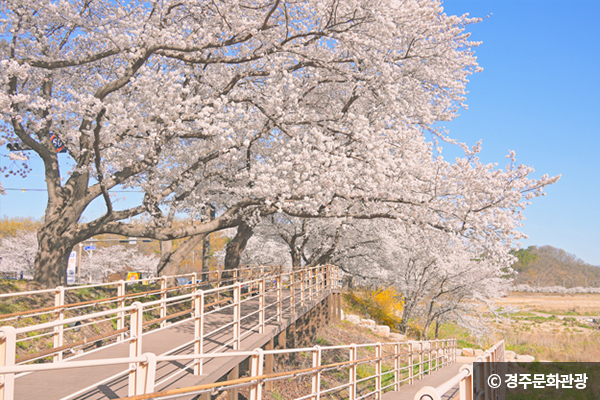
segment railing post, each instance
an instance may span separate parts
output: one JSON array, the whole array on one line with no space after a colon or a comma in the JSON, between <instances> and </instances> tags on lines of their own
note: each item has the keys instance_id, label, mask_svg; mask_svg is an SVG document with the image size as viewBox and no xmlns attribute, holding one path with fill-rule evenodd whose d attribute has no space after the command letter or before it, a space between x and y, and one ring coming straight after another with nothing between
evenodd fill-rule
<instances>
[{"instance_id":1,"label":"railing post","mask_svg":"<svg viewBox=\"0 0 600 400\"><path fill-rule=\"evenodd\" d=\"M349 400L356 400L357 392L357 363L351 363L349 370ZM357 348L356 344L352 344L350 348L350 357L349 361L357 361Z\"/></svg>"},{"instance_id":2,"label":"railing post","mask_svg":"<svg viewBox=\"0 0 600 400\"><path fill-rule=\"evenodd\" d=\"M117 295L119 298L117 304L117 308L124 308L125 304L126 284L124 280L119 280L117 288ZM117 317L117 330L125 328L125 311L119 311ZM117 336L117 341L119 342L125 340L125 333L123 332Z\"/></svg>"},{"instance_id":3,"label":"railing post","mask_svg":"<svg viewBox=\"0 0 600 400\"><path fill-rule=\"evenodd\" d=\"M265 329L265 279L263 275L259 281L259 333L264 333Z\"/></svg>"},{"instance_id":4,"label":"railing post","mask_svg":"<svg viewBox=\"0 0 600 400\"><path fill-rule=\"evenodd\" d=\"M269 375L273 373L274 357L274 353L269 353L264 355L264 374ZM270 338L272 339L265 345L265 350L272 351L274 347L274 338ZM266 381L265 384L265 390L273 390L273 381Z\"/></svg>"},{"instance_id":5,"label":"railing post","mask_svg":"<svg viewBox=\"0 0 600 400\"><path fill-rule=\"evenodd\" d=\"M56 288L55 299L55 306L63 308L58 308L55 317L55 321L59 321L64 319L64 302L65 296L64 287L60 286ZM64 328L63 323L54 327L53 344L54 349L63 345L64 337ZM61 351L53 355L53 362L57 362L63 360L63 355L62 351Z\"/></svg>"},{"instance_id":6,"label":"railing post","mask_svg":"<svg viewBox=\"0 0 600 400\"><path fill-rule=\"evenodd\" d=\"M400 377L400 345L401 344L398 343L394 344L394 391L396 391L400 390L400 383L399 385Z\"/></svg>"},{"instance_id":7,"label":"railing post","mask_svg":"<svg viewBox=\"0 0 600 400\"><path fill-rule=\"evenodd\" d=\"M430 366L429 367L430 371L437 371L439 367L439 340L432 340L434 341L430 341L430 351L429 362Z\"/></svg>"},{"instance_id":8,"label":"railing post","mask_svg":"<svg viewBox=\"0 0 600 400\"><path fill-rule=\"evenodd\" d=\"M305 304L305 273L303 269L301 272L300 270L300 300L301 306L302 308Z\"/></svg>"},{"instance_id":9,"label":"railing post","mask_svg":"<svg viewBox=\"0 0 600 400\"><path fill-rule=\"evenodd\" d=\"M166 304L167 296L167 291L168 281L166 276L162 276L161 279L161 302L162 300L160 307L160 318L165 318L167 315L167 308ZM161 328L165 327L167 322L166 319L163 319L160 324Z\"/></svg>"},{"instance_id":10,"label":"railing post","mask_svg":"<svg viewBox=\"0 0 600 400\"><path fill-rule=\"evenodd\" d=\"M432 363L433 347L434 343L436 343L436 345L437 346L437 341L429 341L427 348L428 346L428 374L429 376L432 372L432 367L434 364ZM435 353L437 358L437 351L436 352ZM437 347L436 347L436 351L437 349Z\"/></svg>"},{"instance_id":11,"label":"railing post","mask_svg":"<svg viewBox=\"0 0 600 400\"><path fill-rule=\"evenodd\" d=\"M447 352L448 349L447 348L444 350L442 350L442 355L446 355L450 353ZM448 347L448 341L446 341L446 345L443 347ZM446 366L447 365L450 363L446 362ZM443 364L442 363L438 363L441 364L443 367ZM439 358L439 355L438 356Z\"/></svg>"},{"instance_id":12,"label":"railing post","mask_svg":"<svg viewBox=\"0 0 600 400\"><path fill-rule=\"evenodd\" d=\"M459 400L473 400L473 364L469 365L463 365L460 370L466 369L470 372L468 376L461 380L459 384Z\"/></svg>"},{"instance_id":13,"label":"railing post","mask_svg":"<svg viewBox=\"0 0 600 400\"><path fill-rule=\"evenodd\" d=\"M419 379L423 379L424 378L423 373L423 346L423 341L419 341Z\"/></svg>"},{"instance_id":14,"label":"railing post","mask_svg":"<svg viewBox=\"0 0 600 400\"><path fill-rule=\"evenodd\" d=\"M16 351L16 329L11 326L3 326L0 330L0 367L9 367L15 365ZM14 384L15 382L14 373L10 374L4 374L0 375L0 400L14 400Z\"/></svg>"},{"instance_id":15,"label":"railing post","mask_svg":"<svg viewBox=\"0 0 600 400\"><path fill-rule=\"evenodd\" d=\"M320 400L320 390L321 370L316 368L321 367L321 349L318 345L313 348L312 354L313 352L312 362L313 360L312 366L314 370L311 381L312 385L311 386L312 393L311 400Z\"/></svg>"},{"instance_id":16,"label":"railing post","mask_svg":"<svg viewBox=\"0 0 600 400\"><path fill-rule=\"evenodd\" d=\"M448 341L449 340L445 339L443 341L443 353L442 351L443 359L443 367L445 367L449 365L449 359L448 354L449 356L448 349Z\"/></svg>"},{"instance_id":17,"label":"railing post","mask_svg":"<svg viewBox=\"0 0 600 400\"><path fill-rule=\"evenodd\" d=\"M130 333L129 356L130 358L137 357L142 355L142 344L143 322L143 304L140 302L135 302L131 305L135 307L130 314ZM128 395L133 396L140 393L136 393L137 389L140 385L139 380L142 379L141 373L139 370L140 362L132 362L130 365L129 376Z\"/></svg>"},{"instance_id":18,"label":"railing post","mask_svg":"<svg viewBox=\"0 0 600 400\"><path fill-rule=\"evenodd\" d=\"M375 356L377 357L376 366L376 390L375 397L377 400L381 400L382 396L382 344L378 342L375 348Z\"/></svg>"},{"instance_id":19,"label":"railing post","mask_svg":"<svg viewBox=\"0 0 600 400\"><path fill-rule=\"evenodd\" d=\"M241 343L241 326L240 328L241 323L240 318L241 320L241 284L237 281L234 286L233 299L233 349L238 351L241 347L240 345Z\"/></svg>"},{"instance_id":20,"label":"railing post","mask_svg":"<svg viewBox=\"0 0 600 400\"><path fill-rule=\"evenodd\" d=\"M203 290L197 289L195 293L194 302L195 316L194 331L194 354L197 356L203 354L204 319L204 314L205 296ZM193 371L194 375L201 375L203 372L203 359L197 358L194 364Z\"/></svg>"},{"instance_id":21,"label":"railing post","mask_svg":"<svg viewBox=\"0 0 600 400\"><path fill-rule=\"evenodd\" d=\"M263 350L259 348L255 350L255 354L251 356L251 366L250 371L251 377L257 377L263 374L263 366L264 354ZM250 400L262 400L262 384L260 380L256 379L251 385L250 394Z\"/></svg>"},{"instance_id":22,"label":"railing post","mask_svg":"<svg viewBox=\"0 0 600 400\"><path fill-rule=\"evenodd\" d=\"M147 360L146 362L142 362L138 364L137 371L138 376L136 380L136 395L147 394L154 392L154 387L156 374L156 370L157 358L155 354L151 353L146 353L141 356L145 356Z\"/></svg>"},{"instance_id":23,"label":"railing post","mask_svg":"<svg viewBox=\"0 0 600 400\"><path fill-rule=\"evenodd\" d=\"M314 268L312 268L308 270L309 278L309 301L312 301L313 299L314 281Z\"/></svg>"},{"instance_id":24,"label":"railing post","mask_svg":"<svg viewBox=\"0 0 600 400\"><path fill-rule=\"evenodd\" d=\"M444 357L445 365L446 366L450 365L451 361L451 355L450 351L451 341L450 339L445 339L444 342L444 348L443 353L442 353Z\"/></svg>"},{"instance_id":25,"label":"railing post","mask_svg":"<svg viewBox=\"0 0 600 400\"><path fill-rule=\"evenodd\" d=\"M296 305L295 296L295 271L294 273L293 269L290 275L290 299L291 313L294 314L295 312Z\"/></svg>"},{"instance_id":26,"label":"railing post","mask_svg":"<svg viewBox=\"0 0 600 400\"><path fill-rule=\"evenodd\" d=\"M318 288L319 284L318 279L318 266L311 269L312 273L312 282L311 286L313 287L312 299L316 298L318 294Z\"/></svg>"},{"instance_id":27,"label":"railing post","mask_svg":"<svg viewBox=\"0 0 600 400\"><path fill-rule=\"evenodd\" d=\"M218 270L217 269L216 283L215 281L216 285L215 286L217 289L215 293L216 301L216 307L214 308L220 308L220 290L217 288L220 288L221 284L221 280L222 272Z\"/></svg>"},{"instance_id":28,"label":"railing post","mask_svg":"<svg viewBox=\"0 0 600 400\"><path fill-rule=\"evenodd\" d=\"M325 276L324 267L322 266L320 266L318 271L319 273L319 292L322 293L325 289Z\"/></svg>"},{"instance_id":29,"label":"railing post","mask_svg":"<svg viewBox=\"0 0 600 400\"><path fill-rule=\"evenodd\" d=\"M414 353L413 355L414 347L414 343L409 341L408 346L408 356L409 376L409 383L410 385L414 384L414 366L413 368L414 360Z\"/></svg>"},{"instance_id":30,"label":"railing post","mask_svg":"<svg viewBox=\"0 0 600 400\"><path fill-rule=\"evenodd\" d=\"M457 351L457 339L453 339L453 363L456 363ZM502 361L504 361L503 359Z\"/></svg>"},{"instance_id":31,"label":"railing post","mask_svg":"<svg viewBox=\"0 0 600 400\"><path fill-rule=\"evenodd\" d=\"M281 322L282 320L282 288L281 275L277 275L276 279L276 283L277 287L276 286L277 294L277 322Z\"/></svg>"},{"instance_id":32,"label":"railing post","mask_svg":"<svg viewBox=\"0 0 600 400\"><path fill-rule=\"evenodd\" d=\"M192 287L191 285L192 290L196 287L197 283L197 273L193 272L195 273L192 273Z\"/></svg>"}]
</instances>

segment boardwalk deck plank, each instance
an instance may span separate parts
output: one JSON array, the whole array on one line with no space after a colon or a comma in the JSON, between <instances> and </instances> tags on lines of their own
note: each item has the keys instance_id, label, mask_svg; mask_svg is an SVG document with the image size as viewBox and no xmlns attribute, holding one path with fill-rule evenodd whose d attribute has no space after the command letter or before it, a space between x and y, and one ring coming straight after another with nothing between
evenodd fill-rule
<instances>
[{"instance_id":1,"label":"boardwalk deck plank","mask_svg":"<svg viewBox=\"0 0 600 400\"><path fill-rule=\"evenodd\" d=\"M17 379L15 390L15 400L41 399L56 400L67 398L86 400L114 399L127 395L128 378L126 374L107 383L100 385L75 397L69 397L70 394L80 391L114 375L127 370L128 365L90 367L30 373ZM264 335L247 329L258 323L258 313L242 321L242 330L243 338L240 351L248 351L260 347L288 326L300 316L321 302L330 292L326 292L292 315L289 311L283 315L282 322L278 323L273 320L266 324ZM245 358L207 358L203 363L203 375L195 376L190 368L172 380L156 386L156 390L163 390L215 382L232 368ZM149 352L160 355L193 340L194 334L193 321L189 321L157 331L152 331L144 335L142 341L143 352ZM97 350L76 359L87 360L128 357L129 353L129 341ZM232 321L232 308L225 308L205 316L205 332L209 333L215 329ZM231 326L204 338L204 353L214 352L233 337ZM160 382L167 376L183 368L183 364L191 361L163 362L157 366L156 382ZM243 316L258 310L258 297L254 297L243 303L241 311ZM190 344L171 354L193 354L193 344ZM276 302L275 293L267 293L265 304ZM266 319L273 317L276 311L274 306L266 310ZM289 299L283 305L284 309L289 307ZM284 297L289 296L289 292L284 290ZM230 345L226 351L233 351Z\"/></svg>"}]
</instances>

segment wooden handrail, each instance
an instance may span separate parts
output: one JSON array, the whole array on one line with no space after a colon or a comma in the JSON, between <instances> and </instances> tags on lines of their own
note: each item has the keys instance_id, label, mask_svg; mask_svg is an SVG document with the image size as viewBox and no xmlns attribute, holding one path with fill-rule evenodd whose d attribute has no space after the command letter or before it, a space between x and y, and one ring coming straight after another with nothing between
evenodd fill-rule
<instances>
[{"instance_id":1,"label":"wooden handrail","mask_svg":"<svg viewBox=\"0 0 600 400\"><path fill-rule=\"evenodd\" d=\"M266 380L267 379L271 380L279 378L292 377L302 374L307 374L312 373L326 369L335 368L351 365L356 365L368 362L384 360L383 359L396 357L396 354L389 354L385 356L366 358L335 363L314 367L276 373L253 376L231 380L223 381L183 388L169 390L122 398L121 400L144 400L151 399L163 396L169 396L199 391L204 391L220 387L225 387L244 384L256 381ZM382 371L382 375L393 373L391 371L385 372Z\"/></svg>"},{"instance_id":2,"label":"wooden handrail","mask_svg":"<svg viewBox=\"0 0 600 400\"><path fill-rule=\"evenodd\" d=\"M1 319L41 312L53 311L67 309L78 306L109 302L115 300L120 300L143 295L176 290L184 288L190 288L201 285L197 283L193 284L189 284L171 287L164 289L156 289L148 291L132 293L121 296L114 296L112 297L73 303L63 305L47 307L8 314L0 314Z\"/></svg>"},{"instance_id":3,"label":"wooden handrail","mask_svg":"<svg viewBox=\"0 0 600 400\"><path fill-rule=\"evenodd\" d=\"M265 374L252 377L248 377L225 381L217 382L184 388L175 389L147 394L121 398L121 400L144 400L164 396L188 393L191 392L211 389L219 387L246 383L258 380L262 380L276 378L284 378L290 376L295 376L299 374L304 374L322 370L322 369L333 368L351 364L358 364L366 362L374 361L384 358L382 357L375 357L373 358L367 358L351 361L336 363L320 366L291 371L269 374Z\"/></svg>"}]
</instances>

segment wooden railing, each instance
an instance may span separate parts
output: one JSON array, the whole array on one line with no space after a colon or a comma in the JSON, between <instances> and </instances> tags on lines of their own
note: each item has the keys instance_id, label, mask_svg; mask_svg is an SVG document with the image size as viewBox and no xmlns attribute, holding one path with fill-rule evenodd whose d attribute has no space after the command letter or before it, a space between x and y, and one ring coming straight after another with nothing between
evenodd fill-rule
<instances>
[{"instance_id":1,"label":"wooden railing","mask_svg":"<svg viewBox=\"0 0 600 400\"><path fill-rule=\"evenodd\" d=\"M82 351L97 341L111 341L105 347L129 341L129 361L137 366L123 373L129 373L129 394L146 393L140 379L143 370L151 371L141 359L143 335L169 327L166 322L171 321L170 326L193 321L194 331L193 340L170 351L173 352L193 343L194 352L189 358L195 375L202 374L201 357L204 353L204 338L219 332L231 331L231 337L218 348L211 351L211 355L230 347L239 351L242 338L254 332L264 333L265 325L272 321L281 322L284 313L294 313L297 308L321 297L329 291L339 289L338 269L333 266L319 266L310 269L291 271L257 269L253 271L234 272L234 283L224 286L220 282L213 288L202 291L203 283L196 283L170 287L165 284L173 277L161 277L161 289L137 293L127 293L125 282L117 282L118 295L93 301L68 304L64 303L66 288L58 288L56 292L57 306L6 315L4 321L22 322L16 326L1 326L0 332L0 400L13 399L15 375L11 368L18 372L67 368L82 362L74 360L84 354L89 354L98 350ZM109 332L65 344L65 333L86 326L96 326L109 323ZM17 357L17 347L23 347L25 342L42 338L53 338L52 347L29 355ZM232 320L207 332L205 322L206 316L231 308ZM246 315L241 314L242 304L251 300L258 296L258 310ZM19 320L25 315L50 315L52 320L44 322ZM42 362L52 361L51 365L46 364L24 365L33 361ZM95 360L93 365L102 365L111 361ZM253 316L257 321L252 326L247 323ZM68 316L74 310L83 315ZM105 310L94 310L100 305L105 306ZM153 300L150 295L155 295L159 299ZM266 301L270 292L272 300ZM92 306L92 312L85 311ZM65 362L65 354L70 356Z\"/></svg>"},{"instance_id":2,"label":"wooden railing","mask_svg":"<svg viewBox=\"0 0 600 400\"><path fill-rule=\"evenodd\" d=\"M504 362L504 341L500 341L475 360L476 364L466 364L461 367L459 373L436 388L427 386L418 391L413 400L441 400L445 394L458 385L460 400L497 399L500 392L501 388L492 388L483 381L475 382L473 378L476 372L478 377L488 376L495 373L496 362ZM479 369L474 372L474 368Z\"/></svg>"},{"instance_id":3,"label":"wooden railing","mask_svg":"<svg viewBox=\"0 0 600 400\"><path fill-rule=\"evenodd\" d=\"M65 361L57 363L41 365L34 364L0 367L0 374L7 376L20 373L62 369L69 369L102 365L131 364L129 372L129 400L172 398L182 396L210 394L216 391L249 386L250 400L262 400L263 383L309 375L311 379L310 392L293 400L317 399L334 392L347 391L349 399L354 400L369 398L381 399L385 391L398 390L402 384L411 384L438 369L454 363L456 359L456 339L447 339L422 342L375 343L289 349L268 350L256 349L252 351L219 353L158 356L152 353L136 354L126 358L118 358L87 361ZM249 376L237 379L159 392L153 391L157 385L155 381L157 363L178 361L201 365L203 359L241 357L250 357L250 367ZM265 371L266 364L265 359L269 357L293 354L310 354L312 359L312 367L279 372ZM322 376L329 371L338 371L347 370L348 382L334 386L322 384ZM348 355L346 360L327 364L322 363L325 354L329 352L337 352L338 358L340 351ZM359 375L360 366L371 366L372 373ZM6 391L3 400L12 399ZM13 330L4 333L14 334Z\"/></svg>"},{"instance_id":4,"label":"wooden railing","mask_svg":"<svg viewBox=\"0 0 600 400\"><path fill-rule=\"evenodd\" d=\"M337 279L337 268L320 266L311 269L284 273L279 265L269 267L252 267L228 271L231 277L222 279L222 271L213 271L206 282L197 280L197 274L166 276L146 280L124 281L95 285L90 285L34 291L0 294L0 301L8 304L19 299L33 300L50 295L54 296L54 306L45 307L10 313L0 314L0 325L14 326L18 328L41 325L49 321L64 321L56 324L52 330L41 331L37 329L17 337L18 347L29 354L17 354L18 363L43 359L51 355L55 362L81 351L95 348L99 343L108 344L124 340L127 333L127 313L123 308L136 302L147 303L160 298L153 308L146 308L145 312L154 316L151 321L144 322L146 328L165 328L169 320L183 319L193 312L191 297L198 288L213 288L205 292L205 307L220 308L234 303L232 295L235 291L228 287L237 282L241 283L243 292L253 291L258 294L260 279L264 279L263 285L266 292L280 290L284 287L300 291L298 300L302 303L305 298L312 298L312 291L316 289L314 284L308 284L310 279L314 280L319 268L333 268L331 279ZM91 290L100 290L109 296L88 301L68 303L66 294L72 291ZM104 334L74 334L87 326L99 331L103 326ZM99 310L121 310L116 313L109 313L102 317L84 317L97 314ZM38 352L30 352L36 343L46 349ZM183 285L176 284L178 278L191 282ZM138 291L142 288L150 287L153 283L160 288ZM65 335L71 332L72 340L65 340ZM181 298L182 293L190 296ZM172 299L180 296L180 301ZM292 308L296 304L292 298ZM38 344L42 341L43 347Z\"/></svg>"}]
</instances>

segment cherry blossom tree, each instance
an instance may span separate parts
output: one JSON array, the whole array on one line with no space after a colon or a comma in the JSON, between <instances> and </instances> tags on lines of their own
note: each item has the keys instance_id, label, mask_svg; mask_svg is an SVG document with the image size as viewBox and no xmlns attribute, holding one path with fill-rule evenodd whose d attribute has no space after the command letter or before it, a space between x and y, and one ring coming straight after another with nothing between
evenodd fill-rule
<instances>
[{"instance_id":1,"label":"cherry blossom tree","mask_svg":"<svg viewBox=\"0 0 600 400\"><path fill-rule=\"evenodd\" d=\"M302 267L309 268L328 263L339 244L343 221L338 218L329 219L321 218L300 218L290 217L283 214L273 214L261 221L253 230L253 237L250 239L243 255L243 260L247 263L267 264L274 263L288 266L294 269L298 269ZM271 260L280 260L275 263Z\"/></svg>"},{"instance_id":2,"label":"cherry blossom tree","mask_svg":"<svg viewBox=\"0 0 600 400\"><path fill-rule=\"evenodd\" d=\"M502 240L513 233L513 221L524 203L523 196L536 194L554 179L529 180L530 168L518 165L504 172L478 162L475 151L465 148L465 158L449 164L436 151L439 139L454 143L436 124L452 119L464 104L468 76L479 69L465 27L476 19L446 15L440 1L346 0L203 2L185 0L137 3L119 0L40 2L7 0L0 3L0 105L2 135L11 142L20 141L43 161L49 202L38 235L35 279L47 285L57 285L64 278L68 255L75 244L102 232L166 240L210 233L280 211L296 217L386 217L453 231L485 241ZM192 212L208 205L216 206L217 219L196 225L172 228L165 219L170 212ZM144 192L142 202L120 209L111 195L116 189L134 187ZM104 202L105 214L91 221L82 221L82 213L96 198ZM127 222L139 215L149 216L151 223L142 225ZM65 151L69 166L59 162L58 150Z\"/></svg>"},{"instance_id":3,"label":"cherry blossom tree","mask_svg":"<svg viewBox=\"0 0 600 400\"><path fill-rule=\"evenodd\" d=\"M2 257L0 263L0 271L4 273L11 273L18 274L23 273L24 276L30 278L34 275L35 257L37 250L37 239L35 231L22 231L13 236L7 237L0 239L0 256Z\"/></svg>"},{"instance_id":4,"label":"cherry blossom tree","mask_svg":"<svg viewBox=\"0 0 600 400\"><path fill-rule=\"evenodd\" d=\"M92 282L103 282L111 274L121 272L126 270L145 273L148 276L154 276L156 272L156 266L159 259L152 255L139 254L136 248L126 248L123 246L112 246L100 248L88 253L82 259L82 276L88 276Z\"/></svg>"},{"instance_id":5,"label":"cherry blossom tree","mask_svg":"<svg viewBox=\"0 0 600 400\"><path fill-rule=\"evenodd\" d=\"M333 257L335 263L364 282L375 280L378 284L382 282L394 287L401 293L404 301L402 321L398 329L403 332L408 328L409 321L416 319L421 320L425 339L432 323L442 320L455 320L476 333L484 332L485 324L482 315L486 312L493 316L495 312L494 300L506 292L510 286L511 265L515 258L510 254L511 242L505 242L502 247L496 244L487 248L478 240L425 226L419 227L393 221L364 222L347 225L360 231L349 235L355 240L354 244L341 246Z\"/></svg>"}]
</instances>

